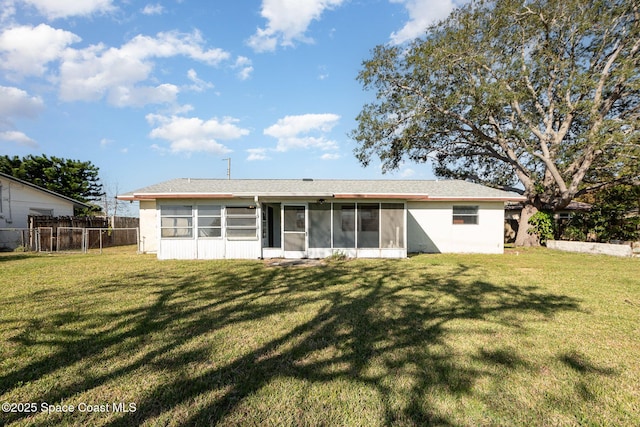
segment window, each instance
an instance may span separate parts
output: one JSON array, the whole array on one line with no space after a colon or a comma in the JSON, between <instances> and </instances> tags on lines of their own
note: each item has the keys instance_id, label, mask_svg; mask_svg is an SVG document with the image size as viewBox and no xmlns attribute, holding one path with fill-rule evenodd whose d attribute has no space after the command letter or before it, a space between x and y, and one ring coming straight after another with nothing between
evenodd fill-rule
<instances>
[{"instance_id":1,"label":"window","mask_svg":"<svg viewBox=\"0 0 640 427\"><path fill-rule=\"evenodd\" d=\"M257 239L257 219L255 207L250 206L238 207L226 207L226 235L229 240L252 240Z\"/></svg>"},{"instance_id":2,"label":"window","mask_svg":"<svg viewBox=\"0 0 640 427\"><path fill-rule=\"evenodd\" d=\"M202 205L198 207L198 238L206 238L210 237L215 238L219 238L222 236L221 207L220 205Z\"/></svg>"},{"instance_id":3,"label":"window","mask_svg":"<svg viewBox=\"0 0 640 427\"><path fill-rule=\"evenodd\" d=\"M357 208L358 214L358 221L357 248L379 248L379 227L380 223L379 212L379 204L358 204Z\"/></svg>"},{"instance_id":4,"label":"window","mask_svg":"<svg viewBox=\"0 0 640 427\"><path fill-rule=\"evenodd\" d=\"M478 225L478 206L453 206L453 224L471 224Z\"/></svg>"},{"instance_id":5,"label":"window","mask_svg":"<svg viewBox=\"0 0 640 427\"><path fill-rule=\"evenodd\" d=\"M53 215L53 209L33 208L29 208L29 216L47 216L52 217Z\"/></svg>"},{"instance_id":6,"label":"window","mask_svg":"<svg viewBox=\"0 0 640 427\"><path fill-rule=\"evenodd\" d=\"M193 238L193 219L192 206L188 205L182 206L161 206L161 238Z\"/></svg>"}]
</instances>

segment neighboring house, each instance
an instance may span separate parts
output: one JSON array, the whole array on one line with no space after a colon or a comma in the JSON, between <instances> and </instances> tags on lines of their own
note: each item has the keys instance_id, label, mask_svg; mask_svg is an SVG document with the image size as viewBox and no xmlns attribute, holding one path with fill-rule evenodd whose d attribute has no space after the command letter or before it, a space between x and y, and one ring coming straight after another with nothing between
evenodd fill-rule
<instances>
[{"instance_id":1,"label":"neighboring house","mask_svg":"<svg viewBox=\"0 0 640 427\"><path fill-rule=\"evenodd\" d=\"M504 202L522 200L521 196L463 181L335 180L243 180L175 179L118 196L119 200L140 201L141 252L157 253L159 259L286 258L323 258L338 252L353 257L402 258L413 252L503 253Z\"/></svg>"},{"instance_id":2,"label":"neighboring house","mask_svg":"<svg viewBox=\"0 0 640 427\"><path fill-rule=\"evenodd\" d=\"M11 176L0 172L0 228L29 228L28 216L73 216L75 208L81 209L91 207L86 204Z\"/></svg>"},{"instance_id":3,"label":"neighboring house","mask_svg":"<svg viewBox=\"0 0 640 427\"><path fill-rule=\"evenodd\" d=\"M519 227L519 220L523 207L523 203L519 202L506 203L505 210L505 216L504 233L505 243L511 243L515 242L515 238ZM564 208L554 213L554 218L558 235L559 236L569 220L577 212L586 212L591 210L592 205L588 203L573 201Z\"/></svg>"}]
</instances>

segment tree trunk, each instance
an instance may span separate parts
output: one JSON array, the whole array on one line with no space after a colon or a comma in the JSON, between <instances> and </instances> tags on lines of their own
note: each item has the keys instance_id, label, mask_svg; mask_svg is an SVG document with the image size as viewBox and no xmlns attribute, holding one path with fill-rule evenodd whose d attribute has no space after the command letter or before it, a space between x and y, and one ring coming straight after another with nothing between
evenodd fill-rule
<instances>
[{"instance_id":1,"label":"tree trunk","mask_svg":"<svg viewBox=\"0 0 640 427\"><path fill-rule=\"evenodd\" d=\"M528 233L530 226L528 222L533 215L538 212L538 209L533 205L525 201L519 220L518 225L518 230L515 242L515 246L524 246L528 247L533 246L540 246L539 239L537 235Z\"/></svg>"}]
</instances>

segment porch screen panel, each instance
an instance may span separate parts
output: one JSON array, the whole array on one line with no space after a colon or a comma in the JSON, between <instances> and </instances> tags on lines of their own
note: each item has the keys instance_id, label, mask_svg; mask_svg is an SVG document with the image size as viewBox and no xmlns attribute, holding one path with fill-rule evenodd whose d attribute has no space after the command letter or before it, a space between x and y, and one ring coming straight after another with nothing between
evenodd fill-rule
<instances>
[{"instance_id":1,"label":"porch screen panel","mask_svg":"<svg viewBox=\"0 0 640 427\"><path fill-rule=\"evenodd\" d=\"M178 206L173 206L169 205L160 207L161 223L161 238L193 238L193 219L192 206L188 205Z\"/></svg>"},{"instance_id":2,"label":"porch screen panel","mask_svg":"<svg viewBox=\"0 0 640 427\"><path fill-rule=\"evenodd\" d=\"M400 203L383 203L381 206L381 248L405 248L404 235L405 235L404 214L404 205Z\"/></svg>"},{"instance_id":3,"label":"porch screen panel","mask_svg":"<svg viewBox=\"0 0 640 427\"><path fill-rule=\"evenodd\" d=\"M228 240L254 240L258 238L257 232L258 226L258 220L255 207L251 206L246 206L240 207L235 206L226 208L226 235Z\"/></svg>"},{"instance_id":4,"label":"porch screen panel","mask_svg":"<svg viewBox=\"0 0 640 427\"><path fill-rule=\"evenodd\" d=\"M333 219L333 248L355 248L355 204L347 204L337 203L334 204Z\"/></svg>"},{"instance_id":5,"label":"porch screen panel","mask_svg":"<svg viewBox=\"0 0 640 427\"><path fill-rule=\"evenodd\" d=\"M331 204L323 204L315 203L313 204L309 204L309 248L331 248Z\"/></svg>"},{"instance_id":6,"label":"porch screen panel","mask_svg":"<svg viewBox=\"0 0 640 427\"><path fill-rule=\"evenodd\" d=\"M358 221L357 248L378 248L380 243L380 234L379 229L380 227L379 204L366 204L358 203Z\"/></svg>"},{"instance_id":7,"label":"porch screen panel","mask_svg":"<svg viewBox=\"0 0 640 427\"><path fill-rule=\"evenodd\" d=\"M219 238L222 234L221 217L221 205L200 205L198 208L198 237L204 238L209 237Z\"/></svg>"}]
</instances>

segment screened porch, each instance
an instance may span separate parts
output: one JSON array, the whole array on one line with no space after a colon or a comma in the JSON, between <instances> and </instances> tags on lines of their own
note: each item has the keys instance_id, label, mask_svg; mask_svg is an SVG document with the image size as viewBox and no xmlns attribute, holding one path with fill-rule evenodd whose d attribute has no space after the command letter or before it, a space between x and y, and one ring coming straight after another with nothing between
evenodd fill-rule
<instances>
[{"instance_id":1,"label":"screened porch","mask_svg":"<svg viewBox=\"0 0 640 427\"><path fill-rule=\"evenodd\" d=\"M338 253L351 257L406 257L406 208L404 203L365 202L333 202L319 201L314 203L298 202L262 203L262 245L264 258L282 257L287 258L322 258Z\"/></svg>"}]
</instances>

